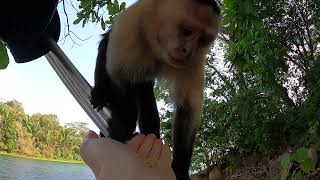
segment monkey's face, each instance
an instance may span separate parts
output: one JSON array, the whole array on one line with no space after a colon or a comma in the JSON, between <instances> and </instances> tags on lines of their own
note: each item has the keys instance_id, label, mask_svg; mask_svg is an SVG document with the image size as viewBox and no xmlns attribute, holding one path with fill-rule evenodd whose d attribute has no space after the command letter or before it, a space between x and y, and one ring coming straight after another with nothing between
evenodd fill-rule
<instances>
[{"instance_id":1,"label":"monkey's face","mask_svg":"<svg viewBox=\"0 0 320 180\"><path fill-rule=\"evenodd\" d=\"M214 40L217 35L219 23L219 17L213 10L211 7L199 3L194 0L165 0L160 3L161 11L158 11L159 13L160 22L157 34L157 43L161 51L160 57L169 65L175 68L182 68L193 64L200 60L200 58Z\"/></svg>"}]
</instances>

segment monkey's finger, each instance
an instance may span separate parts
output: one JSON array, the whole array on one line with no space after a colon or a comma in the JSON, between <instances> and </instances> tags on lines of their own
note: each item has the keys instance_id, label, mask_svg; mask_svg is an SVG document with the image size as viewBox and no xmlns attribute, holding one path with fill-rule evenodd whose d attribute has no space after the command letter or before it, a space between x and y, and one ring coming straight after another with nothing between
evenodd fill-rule
<instances>
[{"instance_id":1,"label":"monkey's finger","mask_svg":"<svg viewBox=\"0 0 320 180\"><path fill-rule=\"evenodd\" d=\"M158 161L159 158L161 153L162 146L163 146L161 141L160 139L156 139L148 156L148 159L154 160L155 162Z\"/></svg>"},{"instance_id":2,"label":"monkey's finger","mask_svg":"<svg viewBox=\"0 0 320 180\"><path fill-rule=\"evenodd\" d=\"M139 156L144 159L145 159L149 156L148 155L152 148L154 142L156 138L156 137L154 134L150 134L145 137L143 142L138 151Z\"/></svg>"},{"instance_id":3,"label":"monkey's finger","mask_svg":"<svg viewBox=\"0 0 320 180\"><path fill-rule=\"evenodd\" d=\"M165 144L162 146L161 153L159 159L159 165L168 166L166 165L171 164L172 159L171 158L172 154L170 148L167 144Z\"/></svg>"},{"instance_id":4,"label":"monkey's finger","mask_svg":"<svg viewBox=\"0 0 320 180\"><path fill-rule=\"evenodd\" d=\"M132 150L132 151L137 153L140 147L144 140L145 136L146 135L140 134L137 135L130 140L127 144L130 150Z\"/></svg>"}]
</instances>

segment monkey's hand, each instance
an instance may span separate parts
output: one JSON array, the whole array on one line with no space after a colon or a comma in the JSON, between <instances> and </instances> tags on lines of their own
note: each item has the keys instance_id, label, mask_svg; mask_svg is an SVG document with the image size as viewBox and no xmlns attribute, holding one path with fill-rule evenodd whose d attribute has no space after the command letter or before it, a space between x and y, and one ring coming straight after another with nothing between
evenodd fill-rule
<instances>
[{"instance_id":1,"label":"monkey's hand","mask_svg":"<svg viewBox=\"0 0 320 180\"><path fill-rule=\"evenodd\" d=\"M103 107L108 107L110 106L111 98L110 100L111 89L109 88L105 85L99 85L101 86L96 86L92 89L91 93L91 97L90 101L93 106L93 108L99 110L97 111L102 110Z\"/></svg>"}]
</instances>

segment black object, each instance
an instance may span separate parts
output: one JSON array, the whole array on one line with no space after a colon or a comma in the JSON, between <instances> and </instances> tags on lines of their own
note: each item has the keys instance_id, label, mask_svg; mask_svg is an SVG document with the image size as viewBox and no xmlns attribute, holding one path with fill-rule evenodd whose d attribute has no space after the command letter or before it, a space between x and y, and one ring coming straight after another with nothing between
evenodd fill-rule
<instances>
[{"instance_id":1,"label":"black object","mask_svg":"<svg viewBox=\"0 0 320 180\"><path fill-rule=\"evenodd\" d=\"M90 94L92 87L85 79L68 58L57 44L60 34L60 19L56 8L58 4L58 0L34 0L28 1L4 0L0 2L0 40L6 44L17 63L24 63L32 61L44 55L56 73L79 104L102 132L103 134L108 135L107 129L108 125L105 120L110 117L110 113L105 108L98 112L94 110L90 102Z\"/></svg>"},{"instance_id":2,"label":"black object","mask_svg":"<svg viewBox=\"0 0 320 180\"><path fill-rule=\"evenodd\" d=\"M56 9L58 4L58 0L33 0L29 1L3 0L0 4L0 38L8 47L16 62L21 63L29 62L42 56L49 52L49 48L45 39L42 35L48 36L53 39L57 42L59 38L60 34L60 20L59 15Z\"/></svg>"}]
</instances>

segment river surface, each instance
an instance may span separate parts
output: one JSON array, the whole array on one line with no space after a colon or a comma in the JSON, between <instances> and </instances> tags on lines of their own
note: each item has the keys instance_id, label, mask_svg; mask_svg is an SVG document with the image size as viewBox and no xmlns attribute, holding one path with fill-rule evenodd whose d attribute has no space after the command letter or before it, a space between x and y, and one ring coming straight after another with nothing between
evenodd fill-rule
<instances>
[{"instance_id":1,"label":"river surface","mask_svg":"<svg viewBox=\"0 0 320 180\"><path fill-rule=\"evenodd\" d=\"M28 159L24 158L10 156L4 155L0 155L0 180L62 180L66 179L67 180L91 180L95 179L94 175L90 169L84 164L80 164L64 163L45 161Z\"/></svg>"}]
</instances>

